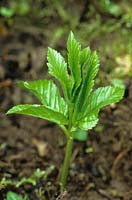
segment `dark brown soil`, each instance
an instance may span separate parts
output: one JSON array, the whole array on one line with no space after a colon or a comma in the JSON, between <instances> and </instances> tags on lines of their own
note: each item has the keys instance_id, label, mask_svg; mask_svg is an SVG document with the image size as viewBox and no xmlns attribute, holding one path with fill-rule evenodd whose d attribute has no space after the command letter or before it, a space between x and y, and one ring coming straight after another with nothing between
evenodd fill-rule
<instances>
[{"instance_id":1,"label":"dark brown soil","mask_svg":"<svg viewBox=\"0 0 132 200\"><path fill-rule=\"evenodd\" d=\"M31 117L23 116L6 116L5 112L14 105L22 103L31 103L36 101L32 95L17 86L17 81L21 79L24 80L32 80L47 77L46 59L46 53L45 49L48 45L44 38L38 41L35 37L24 33L16 34L12 30L9 35L1 39L0 52L0 120L0 178L10 175L10 180L16 180L20 177L28 177L38 168L45 170L52 164L56 167L44 181L40 180L35 187L27 183L19 188L12 186L0 187L0 200L3 200L7 192L11 190L21 194L27 193L30 200L40 200L37 191L41 189L44 193L41 198L49 200L55 199L68 200L132 200L132 125L131 121L132 117L132 80L129 79L125 80L127 88L124 100L114 107L106 107L100 114L100 123L96 129L89 132L89 137L87 142L74 142L73 153L68 180L67 189L63 194L58 195L58 178L60 167L63 161L66 140L60 129L52 123ZM93 153L88 154L84 151L88 146L93 147Z\"/></svg>"}]
</instances>

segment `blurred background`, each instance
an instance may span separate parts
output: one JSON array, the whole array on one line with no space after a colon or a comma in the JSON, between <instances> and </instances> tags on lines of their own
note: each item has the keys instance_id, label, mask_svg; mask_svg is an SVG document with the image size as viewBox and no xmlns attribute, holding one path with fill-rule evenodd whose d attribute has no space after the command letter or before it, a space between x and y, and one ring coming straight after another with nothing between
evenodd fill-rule
<instances>
[{"instance_id":1,"label":"blurred background","mask_svg":"<svg viewBox=\"0 0 132 200\"><path fill-rule=\"evenodd\" d=\"M96 80L96 86L111 84L125 84L126 90L124 99L121 103L107 107L101 112L99 125L93 131L89 136L89 140L81 143L76 142L76 153L74 150L73 164L71 168L69 189L70 193L66 195L65 199L71 199L76 192L77 199L89 199L93 200L118 199L122 199L127 200L132 199L131 192L132 183L130 179L132 172L130 159L132 152L132 127L131 123L132 115L132 34L132 1L120 0L67 0L1 0L0 3L0 111L1 115L0 128L0 174L1 180L8 177L12 180L18 180L18 177L31 175L36 168L46 169L51 163L56 165L49 180L50 186L48 185L47 180L34 189L24 185L18 190L13 184L0 182L0 192L3 198L9 190L13 190L19 193L29 193L29 199L42 199L38 191L42 186L44 199L52 199L57 190L57 187L53 180L57 180L57 176L60 165L63 159L61 152L65 145L65 139L61 136L57 136L60 131L54 124L29 117L23 116L5 116L5 112L14 105L24 103L31 103L36 102L35 98L26 91L18 87L17 81L22 80L31 80L48 78L46 62L47 52L47 47L51 47L61 52L66 59L66 40L71 29L84 48L89 45L92 50L96 50L100 58L100 70ZM88 146L92 147L92 154L89 154ZM54 152L54 156L51 160L51 156ZM88 184L93 182L93 186ZM80 191L76 188L80 186ZM100 190L101 185L103 189Z\"/></svg>"},{"instance_id":2,"label":"blurred background","mask_svg":"<svg viewBox=\"0 0 132 200\"><path fill-rule=\"evenodd\" d=\"M102 76L104 75L107 80L114 77L119 77L131 76L131 65L132 43L131 31L132 29L132 1L118 0L114 1L110 0L91 1L83 0L85 1L77 0L75 1L71 0L67 1L51 0L9 0L11 1L1 0L0 3L0 32L1 46L0 54L1 58L5 58L9 61L13 59L15 63L13 68L14 72L17 70L15 64L23 71L25 70L29 74L33 69L35 77L36 73L38 79L44 69L46 70L46 59L47 47L50 46L65 53L66 39L71 29L83 45L84 47L90 45L91 49L96 49L101 59L101 64ZM2 74L5 73L1 65L1 79L3 78ZM9 78L7 74L5 78ZM19 76L15 77L19 79Z\"/></svg>"}]
</instances>

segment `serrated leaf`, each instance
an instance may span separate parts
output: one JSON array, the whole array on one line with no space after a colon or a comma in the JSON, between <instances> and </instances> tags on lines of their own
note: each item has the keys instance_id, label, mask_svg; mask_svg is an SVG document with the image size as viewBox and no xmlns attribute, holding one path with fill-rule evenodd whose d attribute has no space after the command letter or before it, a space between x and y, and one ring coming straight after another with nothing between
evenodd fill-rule
<instances>
[{"instance_id":1,"label":"serrated leaf","mask_svg":"<svg viewBox=\"0 0 132 200\"><path fill-rule=\"evenodd\" d=\"M73 33L71 31L70 34L68 38L67 44L68 56L68 62L72 77L72 78L74 82L74 91L72 92L75 92L77 88L78 88L81 83L81 74L80 59L80 53L81 45L76 40Z\"/></svg>"},{"instance_id":2,"label":"serrated leaf","mask_svg":"<svg viewBox=\"0 0 132 200\"><path fill-rule=\"evenodd\" d=\"M56 78L59 82L63 90L64 94L65 97L68 102L70 98L71 87L72 83L70 78L68 74L67 67L67 65L64 59L61 55L61 54L54 50L55 49L49 48L48 49L48 55L47 57L48 61L47 65L48 65L49 74L50 74Z\"/></svg>"},{"instance_id":3,"label":"serrated leaf","mask_svg":"<svg viewBox=\"0 0 132 200\"><path fill-rule=\"evenodd\" d=\"M99 119L97 119L99 118L94 115L90 115L92 116L86 117L83 119L79 121L78 126L79 128L85 131L86 131L91 129L97 125Z\"/></svg>"},{"instance_id":4,"label":"serrated leaf","mask_svg":"<svg viewBox=\"0 0 132 200\"><path fill-rule=\"evenodd\" d=\"M81 68L86 66L83 65L86 64L86 63L89 58L91 54L90 48L88 47L86 48L85 48L81 51L80 56L80 60Z\"/></svg>"},{"instance_id":5,"label":"serrated leaf","mask_svg":"<svg viewBox=\"0 0 132 200\"><path fill-rule=\"evenodd\" d=\"M83 80L81 85L80 90L76 96L75 114L75 119L78 112L82 112L86 106L87 104L88 99L93 87L94 83L94 79L98 71L99 66L99 62L98 57L96 53L96 52L91 53L90 49L89 48L85 48L81 53L81 60L82 74L82 78Z\"/></svg>"},{"instance_id":6,"label":"serrated leaf","mask_svg":"<svg viewBox=\"0 0 132 200\"><path fill-rule=\"evenodd\" d=\"M122 80L118 79L115 79L111 80L111 81L113 85L113 86L118 87L124 89L125 89L125 85Z\"/></svg>"},{"instance_id":7,"label":"serrated leaf","mask_svg":"<svg viewBox=\"0 0 132 200\"><path fill-rule=\"evenodd\" d=\"M66 103L62 97L60 95L58 89L55 84L54 84L52 80L36 80L38 81L24 82L20 82L20 85L30 90L42 103L42 104L51 109L57 112L59 112L67 116L68 108L67 104Z\"/></svg>"},{"instance_id":8,"label":"serrated leaf","mask_svg":"<svg viewBox=\"0 0 132 200\"><path fill-rule=\"evenodd\" d=\"M87 116L96 115L97 117L97 114L101 108L108 105L112 103L115 103L122 99L124 94L124 89L118 87L106 86L107 87L103 87L99 88L92 93L91 95L88 99L86 107L83 107L82 113L83 111L84 115L84 116L89 117Z\"/></svg>"},{"instance_id":9,"label":"serrated leaf","mask_svg":"<svg viewBox=\"0 0 132 200\"><path fill-rule=\"evenodd\" d=\"M37 117L39 118L48 120L54 122L58 124L63 125L67 124L68 121L66 117L62 114L54 111L42 105L31 105L25 104L23 105L19 105L15 106L8 111L7 114L21 114Z\"/></svg>"}]
</instances>

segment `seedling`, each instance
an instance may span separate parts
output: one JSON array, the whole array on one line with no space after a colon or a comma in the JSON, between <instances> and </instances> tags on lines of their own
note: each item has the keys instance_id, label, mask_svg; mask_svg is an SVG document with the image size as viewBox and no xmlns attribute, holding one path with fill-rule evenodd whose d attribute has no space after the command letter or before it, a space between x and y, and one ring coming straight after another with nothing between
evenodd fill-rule
<instances>
[{"instance_id":1,"label":"seedling","mask_svg":"<svg viewBox=\"0 0 132 200\"><path fill-rule=\"evenodd\" d=\"M27 197L26 196L23 198L17 195L16 193L9 191L7 194L7 196L5 200L27 200Z\"/></svg>"},{"instance_id":2,"label":"seedling","mask_svg":"<svg viewBox=\"0 0 132 200\"><path fill-rule=\"evenodd\" d=\"M73 141L76 137L76 131L80 130L86 131L95 127L98 121L98 115L101 108L107 105L121 100L124 94L124 88L116 86L111 86L101 87L93 91L92 91L94 84L94 80L99 68L99 60L97 55L95 51L91 52L90 48L88 47L81 50L81 46L78 41L75 40L74 34L70 32L67 43L68 57L68 65L65 61L61 54L52 48L48 48L48 57L47 55L48 63L47 62L49 74L56 78L59 82L61 86L63 93L64 97L61 96L57 87L52 80L39 80L28 82L21 82L21 86L22 86L30 91L39 99L42 104L40 105L37 104L33 105L26 104L24 105L18 105L10 109L6 114L23 114L32 116L37 117L51 121L57 124L63 131L66 136L67 140L66 151L63 165L61 171L60 181L60 185L61 191L65 188L67 180L68 172L72 151Z\"/></svg>"},{"instance_id":3,"label":"seedling","mask_svg":"<svg viewBox=\"0 0 132 200\"><path fill-rule=\"evenodd\" d=\"M27 177L22 177L18 179L20 180L13 180L8 178L8 179L5 177L2 178L0 182L0 188L4 188L10 185L10 186L14 186L18 188L23 185L28 184L32 184L30 185L36 186L37 182L42 179L45 180L46 180L49 175L51 174L54 169L54 166L52 165L50 165L47 169L42 171L42 170L39 169L39 168L35 170L35 171L31 176L26 178Z\"/></svg>"}]
</instances>

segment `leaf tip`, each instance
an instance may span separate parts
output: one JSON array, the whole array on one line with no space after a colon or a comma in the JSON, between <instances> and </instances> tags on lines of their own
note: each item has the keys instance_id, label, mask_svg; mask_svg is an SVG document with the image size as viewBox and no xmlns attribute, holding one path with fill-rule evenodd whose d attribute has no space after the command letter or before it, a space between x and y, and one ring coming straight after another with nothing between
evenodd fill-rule
<instances>
[{"instance_id":1,"label":"leaf tip","mask_svg":"<svg viewBox=\"0 0 132 200\"><path fill-rule=\"evenodd\" d=\"M12 114L12 108L8 110L5 114L7 115Z\"/></svg>"},{"instance_id":2,"label":"leaf tip","mask_svg":"<svg viewBox=\"0 0 132 200\"><path fill-rule=\"evenodd\" d=\"M75 37L73 32L71 30L68 38L68 40L69 42L76 39L75 38Z\"/></svg>"}]
</instances>

